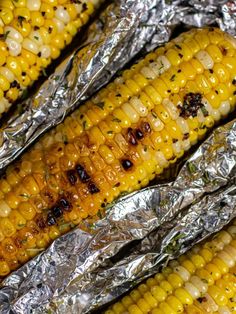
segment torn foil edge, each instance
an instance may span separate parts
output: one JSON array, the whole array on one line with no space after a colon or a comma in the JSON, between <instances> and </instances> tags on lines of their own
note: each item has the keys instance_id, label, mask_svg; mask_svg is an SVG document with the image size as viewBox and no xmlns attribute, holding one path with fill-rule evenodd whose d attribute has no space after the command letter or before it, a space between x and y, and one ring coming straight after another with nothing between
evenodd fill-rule
<instances>
[{"instance_id":1,"label":"torn foil edge","mask_svg":"<svg viewBox=\"0 0 236 314\"><path fill-rule=\"evenodd\" d=\"M0 286L0 312L4 314L11 313L78 313L87 313L117 298L141 280L156 271L160 265L184 252L197 242L226 225L236 214L236 120L216 129L213 133L198 149L184 165L175 181L169 184L153 186L131 194L123 198L108 210L105 218L95 223L86 230L83 225L86 221L73 231L59 238L44 252L7 277Z\"/></svg>"},{"instance_id":2,"label":"torn foil edge","mask_svg":"<svg viewBox=\"0 0 236 314\"><path fill-rule=\"evenodd\" d=\"M119 70L141 50L149 51L155 47L168 41L174 27L183 23L187 26L194 26L201 27L216 22L222 29L235 35L235 1L197 1L188 1L140 0L115 0L88 29L88 40L81 45L87 52L81 57L81 47L63 62L40 88L32 98L23 103L27 109L21 114L9 120L0 133L1 144L0 151L0 169L4 168L16 158L45 131L61 122L65 116L97 90L107 83L115 73Z\"/></svg>"}]
</instances>

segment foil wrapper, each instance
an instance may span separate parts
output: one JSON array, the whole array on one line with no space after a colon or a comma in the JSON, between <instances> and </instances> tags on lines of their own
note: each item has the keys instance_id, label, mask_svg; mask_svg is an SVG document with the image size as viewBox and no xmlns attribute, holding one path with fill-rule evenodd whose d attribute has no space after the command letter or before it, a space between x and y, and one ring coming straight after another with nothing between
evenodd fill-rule
<instances>
[{"instance_id":1,"label":"foil wrapper","mask_svg":"<svg viewBox=\"0 0 236 314\"><path fill-rule=\"evenodd\" d=\"M236 216L236 120L218 128L197 150L185 164L174 181L167 184L152 186L124 197L105 212L105 217L91 225L86 220L73 231L59 238L45 251L5 279L0 286L0 312L4 314L11 313L61 313L88 313L94 310L102 311L100 307L120 296L142 279L155 272L158 268L169 260L184 252L197 242L220 229Z\"/></svg>"},{"instance_id":2,"label":"foil wrapper","mask_svg":"<svg viewBox=\"0 0 236 314\"><path fill-rule=\"evenodd\" d=\"M212 24L217 24L225 31L235 34L235 1L208 0L203 2L199 0L186 1L156 0L119 0L111 3L89 28L87 34L87 40L81 43L79 47L68 57L42 85L34 95L19 105L24 109L22 113L13 116L0 131L0 170L5 167L22 153L33 141L50 128L60 123L64 117L97 90L109 81L113 75L142 50L148 51L169 40L174 28L179 25L200 27Z\"/></svg>"},{"instance_id":3,"label":"foil wrapper","mask_svg":"<svg viewBox=\"0 0 236 314\"><path fill-rule=\"evenodd\" d=\"M185 164L173 182L152 186L124 197L108 209L104 218L94 223L86 220L73 231L59 238L45 251L6 278L0 285L0 314L27 313L87 313L95 311L100 314L104 305L120 296L146 277L152 274L163 264L187 250L194 244L226 225L236 214L236 120L219 128L202 144ZM176 27L179 32L190 26L201 26L217 24L224 30L234 35L236 7L235 1L208 1L120 0L109 5L99 18L90 28L88 41L72 54L40 88L35 96L26 102L26 111L12 119L2 131L3 144L0 150L0 168L4 167L15 158L44 131L60 122L66 114L108 81L120 69L140 51L146 52L167 41ZM86 53L82 54L84 48Z\"/></svg>"}]
</instances>

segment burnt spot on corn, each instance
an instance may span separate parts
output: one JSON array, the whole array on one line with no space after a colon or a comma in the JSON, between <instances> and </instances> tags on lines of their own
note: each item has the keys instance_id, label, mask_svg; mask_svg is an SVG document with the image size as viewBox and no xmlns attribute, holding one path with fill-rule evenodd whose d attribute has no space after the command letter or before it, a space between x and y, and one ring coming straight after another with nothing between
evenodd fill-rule
<instances>
[{"instance_id":1,"label":"burnt spot on corn","mask_svg":"<svg viewBox=\"0 0 236 314\"><path fill-rule=\"evenodd\" d=\"M69 201L64 197L62 197L59 201L58 203L60 207L61 206L63 210L67 210L66 211L71 209L71 205Z\"/></svg>"},{"instance_id":2,"label":"burnt spot on corn","mask_svg":"<svg viewBox=\"0 0 236 314\"><path fill-rule=\"evenodd\" d=\"M149 123L145 121L146 122L142 122L141 125L141 129L143 133L150 133L151 131L151 127Z\"/></svg>"},{"instance_id":3,"label":"burnt spot on corn","mask_svg":"<svg viewBox=\"0 0 236 314\"><path fill-rule=\"evenodd\" d=\"M71 170L67 171L67 177L71 185L75 185L77 181L77 174L75 170Z\"/></svg>"},{"instance_id":4,"label":"burnt spot on corn","mask_svg":"<svg viewBox=\"0 0 236 314\"><path fill-rule=\"evenodd\" d=\"M128 142L132 145L137 145L138 143L136 139L132 128L128 128L127 132L127 136Z\"/></svg>"},{"instance_id":5,"label":"burnt spot on corn","mask_svg":"<svg viewBox=\"0 0 236 314\"><path fill-rule=\"evenodd\" d=\"M53 213L49 213L47 217L47 224L48 226L52 226L56 224L57 223L56 218L51 214Z\"/></svg>"},{"instance_id":6,"label":"burnt spot on corn","mask_svg":"<svg viewBox=\"0 0 236 314\"><path fill-rule=\"evenodd\" d=\"M90 180L90 176L89 175L86 171L84 167L82 165L78 164L76 167L76 170L79 177L79 180L83 183L85 183L89 181Z\"/></svg>"},{"instance_id":7,"label":"burnt spot on corn","mask_svg":"<svg viewBox=\"0 0 236 314\"><path fill-rule=\"evenodd\" d=\"M178 105L177 107L180 111L180 116L186 119L190 117L196 117L197 115L198 110L204 107L205 108L202 102L202 94L200 93L191 93L193 92L189 93L184 96L183 105Z\"/></svg>"},{"instance_id":8,"label":"burnt spot on corn","mask_svg":"<svg viewBox=\"0 0 236 314\"><path fill-rule=\"evenodd\" d=\"M124 169L125 170L129 170L131 167L132 169L133 163L131 160L127 159L122 159L121 162L122 166Z\"/></svg>"},{"instance_id":9,"label":"burnt spot on corn","mask_svg":"<svg viewBox=\"0 0 236 314\"><path fill-rule=\"evenodd\" d=\"M144 136L142 130L141 132L141 128L140 130L139 128L135 130L135 135L138 140L144 139L143 138Z\"/></svg>"},{"instance_id":10,"label":"burnt spot on corn","mask_svg":"<svg viewBox=\"0 0 236 314\"><path fill-rule=\"evenodd\" d=\"M46 225L44 218L41 216L37 218L36 221L37 226L41 229L43 229L47 226Z\"/></svg>"},{"instance_id":11,"label":"burnt spot on corn","mask_svg":"<svg viewBox=\"0 0 236 314\"><path fill-rule=\"evenodd\" d=\"M95 194L100 192L100 190L93 181L89 180L91 181L89 181L87 187L88 185L88 189L91 194Z\"/></svg>"},{"instance_id":12,"label":"burnt spot on corn","mask_svg":"<svg viewBox=\"0 0 236 314\"><path fill-rule=\"evenodd\" d=\"M51 211L54 216L56 217L54 218L58 218L62 216L63 215L63 211L61 207L57 206L53 206L55 207L52 207Z\"/></svg>"},{"instance_id":13,"label":"burnt spot on corn","mask_svg":"<svg viewBox=\"0 0 236 314\"><path fill-rule=\"evenodd\" d=\"M189 133L185 133L183 136L183 140L187 140L189 137L190 136Z\"/></svg>"}]
</instances>

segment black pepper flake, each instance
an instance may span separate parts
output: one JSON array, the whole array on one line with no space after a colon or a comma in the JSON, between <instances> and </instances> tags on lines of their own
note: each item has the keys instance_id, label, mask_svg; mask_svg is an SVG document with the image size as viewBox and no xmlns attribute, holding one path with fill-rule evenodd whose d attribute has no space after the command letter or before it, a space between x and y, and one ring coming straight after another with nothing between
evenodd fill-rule
<instances>
[{"instance_id":1,"label":"black pepper flake","mask_svg":"<svg viewBox=\"0 0 236 314\"><path fill-rule=\"evenodd\" d=\"M105 208L106 206L105 202L104 204L103 202L101 205L102 208Z\"/></svg>"},{"instance_id":2,"label":"black pepper flake","mask_svg":"<svg viewBox=\"0 0 236 314\"><path fill-rule=\"evenodd\" d=\"M171 90L169 89L166 91L169 93L171 93Z\"/></svg>"},{"instance_id":3,"label":"black pepper flake","mask_svg":"<svg viewBox=\"0 0 236 314\"><path fill-rule=\"evenodd\" d=\"M40 52L36 55L39 57L41 57L41 52Z\"/></svg>"},{"instance_id":4,"label":"black pepper flake","mask_svg":"<svg viewBox=\"0 0 236 314\"><path fill-rule=\"evenodd\" d=\"M174 143L178 142L178 139L173 138L172 141Z\"/></svg>"},{"instance_id":5,"label":"black pepper flake","mask_svg":"<svg viewBox=\"0 0 236 314\"><path fill-rule=\"evenodd\" d=\"M178 54L180 58L183 58L183 54L180 53Z\"/></svg>"},{"instance_id":6,"label":"black pepper flake","mask_svg":"<svg viewBox=\"0 0 236 314\"><path fill-rule=\"evenodd\" d=\"M219 93L216 89L215 92L216 94L220 94Z\"/></svg>"},{"instance_id":7,"label":"black pepper flake","mask_svg":"<svg viewBox=\"0 0 236 314\"><path fill-rule=\"evenodd\" d=\"M125 169L123 170L127 170L130 169L133 165L132 161L131 161L128 159L122 159L121 161L122 167Z\"/></svg>"},{"instance_id":8,"label":"black pepper flake","mask_svg":"<svg viewBox=\"0 0 236 314\"><path fill-rule=\"evenodd\" d=\"M138 184L141 184L141 180L138 180Z\"/></svg>"},{"instance_id":9,"label":"black pepper flake","mask_svg":"<svg viewBox=\"0 0 236 314\"><path fill-rule=\"evenodd\" d=\"M80 119L83 119L84 115L82 113L80 116Z\"/></svg>"},{"instance_id":10,"label":"black pepper flake","mask_svg":"<svg viewBox=\"0 0 236 314\"><path fill-rule=\"evenodd\" d=\"M234 90L233 95L236 95L236 91L235 92Z\"/></svg>"},{"instance_id":11,"label":"black pepper flake","mask_svg":"<svg viewBox=\"0 0 236 314\"><path fill-rule=\"evenodd\" d=\"M54 217L57 218L61 217L63 214L63 210L58 206L56 206L52 208L51 211Z\"/></svg>"},{"instance_id":12,"label":"black pepper flake","mask_svg":"<svg viewBox=\"0 0 236 314\"><path fill-rule=\"evenodd\" d=\"M47 217L47 225L52 226L56 224L56 219L50 212Z\"/></svg>"},{"instance_id":13,"label":"black pepper flake","mask_svg":"<svg viewBox=\"0 0 236 314\"><path fill-rule=\"evenodd\" d=\"M119 187L121 185L120 182L118 182L113 186L115 187Z\"/></svg>"},{"instance_id":14,"label":"black pepper flake","mask_svg":"<svg viewBox=\"0 0 236 314\"><path fill-rule=\"evenodd\" d=\"M140 129L136 129L135 134L136 138L139 140L143 139L144 136L142 131Z\"/></svg>"},{"instance_id":15,"label":"black pepper flake","mask_svg":"<svg viewBox=\"0 0 236 314\"><path fill-rule=\"evenodd\" d=\"M177 69L179 70L176 72L180 73L181 71L181 69Z\"/></svg>"},{"instance_id":16,"label":"black pepper flake","mask_svg":"<svg viewBox=\"0 0 236 314\"><path fill-rule=\"evenodd\" d=\"M42 16L44 17L46 13L47 12L41 12Z\"/></svg>"},{"instance_id":17,"label":"black pepper flake","mask_svg":"<svg viewBox=\"0 0 236 314\"><path fill-rule=\"evenodd\" d=\"M213 69L209 69L209 71L212 75L213 73Z\"/></svg>"},{"instance_id":18,"label":"black pepper flake","mask_svg":"<svg viewBox=\"0 0 236 314\"><path fill-rule=\"evenodd\" d=\"M132 128L128 128L127 132L127 136L128 142L132 145L138 145L138 143L133 132L133 129Z\"/></svg>"},{"instance_id":19,"label":"black pepper flake","mask_svg":"<svg viewBox=\"0 0 236 314\"><path fill-rule=\"evenodd\" d=\"M86 9L87 11L87 5L88 4L84 3L82 5L82 11L83 13Z\"/></svg>"},{"instance_id":20,"label":"black pepper flake","mask_svg":"<svg viewBox=\"0 0 236 314\"><path fill-rule=\"evenodd\" d=\"M199 297L197 300L199 303L206 302L207 301L206 297Z\"/></svg>"},{"instance_id":21,"label":"black pepper flake","mask_svg":"<svg viewBox=\"0 0 236 314\"><path fill-rule=\"evenodd\" d=\"M49 34L51 34L53 30L52 26L51 28L50 26L48 29Z\"/></svg>"},{"instance_id":22,"label":"black pepper flake","mask_svg":"<svg viewBox=\"0 0 236 314\"><path fill-rule=\"evenodd\" d=\"M175 44L175 46L177 49L182 50L181 46L177 44Z\"/></svg>"},{"instance_id":23,"label":"black pepper flake","mask_svg":"<svg viewBox=\"0 0 236 314\"><path fill-rule=\"evenodd\" d=\"M174 81L176 77L176 76L177 75L173 74L170 79L170 81Z\"/></svg>"},{"instance_id":24,"label":"black pepper flake","mask_svg":"<svg viewBox=\"0 0 236 314\"><path fill-rule=\"evenodd\" d=\"M88 189L91 194L95 194L100 192L100 189L96 186L94 182L90 181L88 183Z\"/></svg>"},{"instance_id":25,"label":"black pepper flake","mask_svg":"<svg viewBox=\"0 0 236 314\"><path fill-rule=\"evenodd\" d=\"M189 133L185 133L183 136L183 140L187 140L189 137Z\"/></svg>"},{"instance_id":26,"label":"black pepper flake","mask_svg":"<svg viewBox=\"0 0 236 314\"><path fill-rule=\"evenodd\" d=\"M232 82L233 85L236 85L236 79L233 79Z\"/></svg>"},{"instance_id":27,"label":"black pepper flake","mask_svg":"<svg viewBox=\"0 0 236 314\"><path fill-rule=\"evenodd\" d=\"M203 110L203 112L205 108L203 104L202 103L202 95L199 93L189 93L184 96L183 106L178 105L177 107L180 111L180 116L186 119L189 117L193 117L197 116L197 114L198 110L204 108Z\"/></svg>"},{"instance_id":28,"label":"black pepper flake","mask_svg":"<svg viewBox=\"0 0 236 314\"><path fill-rule=\"evenodd\" d=\"M153 63L154 61L155 60L151 59L150 58L149 63Z\"/></svg>"},{"instance_id":29,"label":"black pepper flake","mask_svg":"<svg viewBox=\"0 0 236 314\"><path fill-rule=\"evenodd\" d=\"M34 26L34 29L35 31L40 29L40 27L36 26Z\"/></svg>"},{"instance_id":30,"label":"black pepper flake","mask_svg":"<svg viewBox=\"0 0 236 314\"><path fill-rule=\"evenodd\" d=\"M90 180L90 176L89 175L85 169L82 165L78 164L76 167L76 170L78 175L81 182L84 183L88 182Z\"/></svg>"},{"instance_id":31,"label":"black pepper flake","mask_svg":"<svg viewBox=\"0 0 236 314\"><path fill-rule=\"evenodd\" d=\"M67 172L67 177L71 185L75 185L77 181L77 177L76 172L75 170L70 170L68 171Z\"/></svg>"},{"instance_id":32,"label":"black pepper flake","mask_svg":"<svg viewBox=\"0 0 236 314\"><path fill-rule=\"evenodd\" d=\"M115 97L121 97L123 96L119 93L115 95L117 96Z\"/></svg>"}]
</instances>

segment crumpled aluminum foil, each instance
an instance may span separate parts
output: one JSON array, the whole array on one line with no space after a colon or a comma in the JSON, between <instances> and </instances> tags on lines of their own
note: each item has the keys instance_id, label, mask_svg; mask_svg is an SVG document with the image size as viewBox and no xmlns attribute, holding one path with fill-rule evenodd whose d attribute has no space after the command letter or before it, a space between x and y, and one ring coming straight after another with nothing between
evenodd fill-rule
<instances>
[{"instance_id":1,"label":"crumpled aluminum foil","mask_svg":"<svg viewBox=\"0 0 236 314\"><path fill-rule=\"evenodd\" d=\"M0 169L2 169L16 158L37 138L45 131L61 122L67 114L110 80L112 76L137 54L141 49L148 51L169 40L173 28L183 23L187 26L203 26L215 23L225 30L235 34L235 1L215 0L200 1L162 0L114 0L95 22L88 28L88 39L60 65L32 97L21 104L24 109L23 113L13 116L0 131Z\"/></svg>"},{"instance_id":2,"label":"crumpled aluminum foil","mask_svg":"<svg viewBox=\"0 0 236 314\"><path fill-rule=\"evenodd\" d=\"M92 225L86 225L86 221L73 231L61 237L54 242L47 251L35 258L5 279L0 286L0 313L4 314L9 313L61 313L87 313L116 298L142 279L155 272L160 265L184 252L194 244L210 234L219 230L233 218L236 214L236 119L226 125L215 130L213 134L205 141L185 164L174 182L162 185L152 186L124 197L111 208L107 210L106 216Z\"/></svg>"},{"instance_id":3,"label":"crumpled aluminum foil","mask_svg":"<svg viewBox=\"0 0 236 314\"><path fill-rule=\"evenodd\" d=\"M187 250L195 243L220 229L236 215L236 120L214 131L210 137L185 164L175 180L171 183L146 188L123 198L107 211L106 217L93 224L86 220L75 230L54 241L50 248L10 275L0 285L0 314L20 313L24 314L33 313L86 313L96 310L101 313L100 307L118 297L140 281L157 270L159 266ZM126 0L119 0L107 8L99 20L92 26L85 56L78 60L76 52L59 67L56 72L40 89L34 99L27 101L28 108L26 112L11 121L3 131L4 144L0 151L0 167L4 167L45 130L62 120L65 114L109 80L113 74L142 49L146 51L168 40L173 29L181 23L185 26L203 26L215 22L223 29L234 34L236 3L232 1L175 1L147 0L140 1ZM40 101L36 111L33 105L35 98Z\"/></svg>"}]
</instances>

